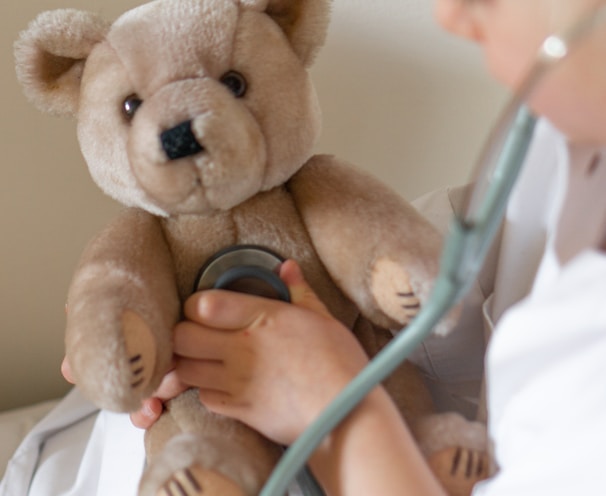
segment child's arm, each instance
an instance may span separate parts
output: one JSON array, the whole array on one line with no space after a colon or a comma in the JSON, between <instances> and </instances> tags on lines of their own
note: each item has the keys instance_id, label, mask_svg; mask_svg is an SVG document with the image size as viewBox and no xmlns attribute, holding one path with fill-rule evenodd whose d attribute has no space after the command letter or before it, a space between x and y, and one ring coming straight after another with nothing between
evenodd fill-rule
<instances>
[{"instance_id":1,"label":"child's arm","mask_svg":"<svg viewBox=\"0 0 606 496\"><path fill-rule=\"evenodd\" d=\"M361 495L378 494L386 496L408 494L423 496L445 494L418 450L409 430L403 423L400 415L387 394L381 387L371 393L329 436L309 461L311 469L330 495Z\"/></svg>"},{"instance_id":2,"label":"child's arm","mask_svg":"<svg viewBox=\"0 0 606 496\"><path fill-rule=\"evenodd\" d=\"M292 304L219 290L197 293L184 304L187 321L178 324L175 331L176 373L181 382L199 388L202 402L215 412L239 419L280 444L290 445L367 362L364 352L350 331L331 317L304 280L297 264L290 261L283 264L280 274L291 290ZM441 488L431 474L393 403L383 388L377 387L319 448L310 461L311 468L331 495L399 495L406 491L419 495L442 495ZM154 419L139 412L133 419L139 426L148 427Z\"/></svg>"}]
</instances>

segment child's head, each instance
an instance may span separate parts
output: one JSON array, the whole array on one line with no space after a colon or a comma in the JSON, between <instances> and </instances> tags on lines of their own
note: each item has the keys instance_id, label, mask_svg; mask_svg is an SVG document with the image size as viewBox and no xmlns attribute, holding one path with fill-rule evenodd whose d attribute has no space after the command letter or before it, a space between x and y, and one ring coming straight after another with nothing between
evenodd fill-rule
<instances>
[{"instance_id":1,"label":"child's head","mask_svg":"<svg viewBox=\"0 0 606 496\"><path fill-rule=\"evenodd\" d=\"M606 0L436 0L435 5L436 16L440 24L448 31L478 43L482 48L488 68L494 77L512 89L517 86L534 60L539 47L546 37L569 27L597 6L606 6ZM606 23L583 43L572 56L546 77L530 103L535 111L547 117L572 139L577 141L606 143Z\"/></svg>"}]
</instances>

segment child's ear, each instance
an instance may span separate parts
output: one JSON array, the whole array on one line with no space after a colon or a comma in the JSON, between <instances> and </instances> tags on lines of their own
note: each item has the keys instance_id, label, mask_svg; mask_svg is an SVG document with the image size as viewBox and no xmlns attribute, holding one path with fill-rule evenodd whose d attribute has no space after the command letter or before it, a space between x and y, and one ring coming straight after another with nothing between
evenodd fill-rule
<instances>
[{"instance_id":1,"label":"child's ear","mask_svg":"<svg viewBox=\"0 0 606 496\"><path fill-rule=\"evenodd\" d=\"M331 0L240 0L243 5L263 10L280 26L290 41L295 52L307 68L311 65L318 51L324 43L330 18Z\"/></svg>"},{"instance_id":2,"label":"child's ear","mask_svg":"<svg viewBox=\"0 0 606 496\"><path fill-rule=\"evenodd\" d=\"M87 58L94 46L104 38L110 25L95 14L69 9L42 12L20 35L14 46L17 76L27 97L42 111L58 115L73 116L77 113L82 71Z\"/></svg>"}]
</instances>

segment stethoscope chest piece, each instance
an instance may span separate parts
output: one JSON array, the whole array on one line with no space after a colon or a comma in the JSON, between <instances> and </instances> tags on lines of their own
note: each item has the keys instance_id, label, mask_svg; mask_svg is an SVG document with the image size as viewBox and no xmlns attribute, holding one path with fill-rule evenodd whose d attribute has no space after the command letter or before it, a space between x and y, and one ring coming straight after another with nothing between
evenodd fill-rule
<instances>
[{"instance_id":1,"label":"stethoscope chest piece","mask_svg":"<svg viewBox=\"0 0 606 496\"><path fill-rule=\"evenodd\" d=\"M220 251L211 257L204 265L200 271L195 283L194 291L210 289L222 289L245 293L290 302L290 294L288 288L278 275L279 268L284 259L277 254L266 248L254 245L235 245Z\"/></svg>"}]
</instances>

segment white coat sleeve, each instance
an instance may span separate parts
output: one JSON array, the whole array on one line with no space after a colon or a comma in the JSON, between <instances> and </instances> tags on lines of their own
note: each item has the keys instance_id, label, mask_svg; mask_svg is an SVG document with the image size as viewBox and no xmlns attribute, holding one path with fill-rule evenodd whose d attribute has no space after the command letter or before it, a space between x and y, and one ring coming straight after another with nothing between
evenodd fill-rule
<instances>
[{"instance_id":1,"label":"white coat sleeve","mask_svg":"<svg viewBox=\"0 0 606 496\"><path fill-rule=\"evenodd\" d=\"M473 496L541 496L606 495L606 471L604 467L604 449L606 442L606 254L587 250L565 266L556 279L505 312L495 330L487 356L488 405L490 413L488 426L498 470L494 477L477 486Z\"/></svg>"}]
</instances>

